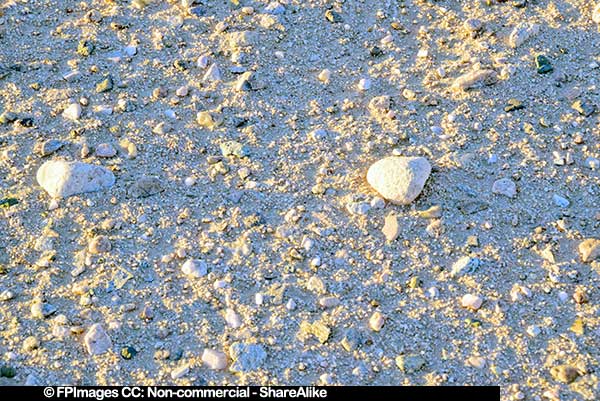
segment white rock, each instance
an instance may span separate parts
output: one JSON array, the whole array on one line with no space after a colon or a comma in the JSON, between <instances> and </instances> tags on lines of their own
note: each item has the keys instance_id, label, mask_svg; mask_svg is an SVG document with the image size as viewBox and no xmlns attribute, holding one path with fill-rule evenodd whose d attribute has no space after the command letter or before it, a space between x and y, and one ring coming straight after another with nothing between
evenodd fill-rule
<instances>
[{"instance_id":1,"label":"white rock","mask_svg":"<svg viewBox=\"0 0 600 401\"><path fill-rule=\"evenodd\" d=\"M229 308L227 308L224 316L225 320L229 326L235 329L240 327L242 324L242 322L239 316L233 309Z\"/></svg>"},{"instance_id":2,"label":"white rock","mask_svg":"<svg viewBox=\"0 0 600 401\"><path fill-rule=\"evenodd\" d=\"M430 287L427 291L429 298L437 298L439 295L439 290L435 287Z\"/></svg>"},{"instance_id":3,"label":"white rock","mask_svg":"<svg viewBox=\"0 0 600 401\"><path fill-rule=\"evenodd\" d=\"M189 373L189 366L187 365L183 365L181 366L176 368L171 371L171 378L174 380L180 379Z\"/></svg>"},{"instance_id":4,"label":"white rock","mask_svg":"<svg viewBox=\"0 0 600 401\"><path fill-rule=\"evenodd\" d=\"M569 298L568 294L564 291L560 291L558 294L558 297L561 302L566 302Z\"/></svg>"},{"instance_id":5,"label":"white rock","mask_svg":"<svg viewBox=\"0 0 600 401\"><path fill-rule=\"evenodd\" d=\"M497 194L503 195L507 197L512 198L516 196L516 185L511 179L504 178L494 181L492 188L492 193Z\"/></svg>"},{"instance_id":6,"label":"white rock","mask_svg":"<svg viewBox=\"0 0 600 401\"><path fill-rule=\"evenodd\" d=\"M112 343L110 338L106 332L100 324L93 324L87 332L84 337L84 343L88 353L91 355L98 355L102 354L106 352L112 347Z\"/></svg>"},{"instance_id":7,"label":"white rock","mask_svg":"<svg viewBox=\"0 0 600 401\"><path fill-rule=\"evenodd\" d=\"M465 294L461 299L461 303L462 307L467 308L474 310L478 310L481 306L483 302L483 300L480 296L472 294Z\"/></svg>"},{"instance_id":8,"label":"white rock","mask_svg":"<svg viewBox=\"0 0 600 401\"><path fill-rule=\"evenodd\" d=\"M391 156L380 160L371 165L367 174L367 181L382 197L395 204L402 205L406 205L410 203L420 194L431 171L431 167L428 161L422 157L401 157Z\"/></svg>"},{"instance_id":9,"label":"white rock","mask_svg":"<svg viewBox=\"0 0 600 401\"><path fill-rule=\"evenodd\" d=\"M208 267L206 262L201 260L195 259L189 259L182 265L181 269L183 273L189 276L196 278L202 277L208 274Z\"/></svg>"},{"instance_id":10,"label":"white rock","mask_svg":"<svg viewBox=\"0 0 600 401\"><path fill-rule=\"evenodd\" d=\"M201 55L197 60L197 67L203 69L207 68L208 65L210 60L208 56L209 55Z\"/></svg>"},{"instance_id":11,"label":"white rock","mask_svg":"<svg viewBox=\"0 0 600 401\"><path fill-rule=\"evenodd\" d=\"M371 208L370 203L366 202L349 202L346 206L347 211L351 214L354 215L366 215Z\"/></svg>"},{"instance_id":12,"label":"white rock","mask_svg":"<svg viewBox=\"0 0 600 401\"><path fill-rule=\"evenodd\" d=\"M180 97L186 97L188 94L189 90L188 86L184 86L186 85L179 87L176 91L176 95Z\"/></svg>"},{"instance_id":13,"label":"white rock","mask_svg":"<svg viewBox=\"0 0 600 401\"><path fill-rule=\"evenodd\" d=\"M214 350L209 349L205 349L202 354L201 358L203 362L209 369L214 370L224 370L227 366L227 359L226 355L222 352Z\"/></svg>"},{"instance_id":14,"label":"white rock","mask_svg":"<svg viewBox=\"0 0 600 401\"><path fill-rule=\"evenodd\" d=\"M589 168L593 170L597 170L600 169L600 159L593 157L587 157L585 161L585 165Z\"/></svg>"},{"instance_id":15,"label":"white rock","mask_svg":"<svg viewBox=\"0 0 600 401\"><path fill-rule=\"evenodd\" d=\"M377 311L372 314L372 315L369 320L369 326L372 330L377 332L381 330L385 323L385 319L381 313Z\"/></svg>"},{"instance_id":16,"label":"white rock","mask_svg":"<svg viewBox=\"0 0 600 401\"><path fill-rule=\"evenodd\" d=\"M63 111L62 116L67 119L74 121L79 119L82 113L82 106L77 103L72 103Z\"/></svg>"},{"instance_id":17,"label":"white rock","mask_svg":"<svg viewBox=\"0 0 600 401\"><path fill-rule=\"evenodd\" d=\"M203 78L203 81L215 82L221 80L221 74L219 69L217 65L216 64L212 64L209 68L205 74Z\"/></svg>"},{"instance_id":18,"label":"white rock","mask_svg":"<svg viewBox=\"0 0 600 401\"><path fill-rule=\"evenodd\" d=\"M80 162L69 162L58 160L53 160L45 163L38 169L36 176L38 184L51 196L55 198L65 198L76 194L93 192L109 188L115 183L115 177L112 172L104 167Z\"/></svg>"},{"instance_id":19,"label":"white rock","mask_svg":"<svg viewBox=\"0 0 600 401\"><path fill-rule=\"evenodd\" d=\"M186 177L184 181L184 184L189 187L193 186L196 182L196 179L193 177Z\"/></svg>"}]
</instances>

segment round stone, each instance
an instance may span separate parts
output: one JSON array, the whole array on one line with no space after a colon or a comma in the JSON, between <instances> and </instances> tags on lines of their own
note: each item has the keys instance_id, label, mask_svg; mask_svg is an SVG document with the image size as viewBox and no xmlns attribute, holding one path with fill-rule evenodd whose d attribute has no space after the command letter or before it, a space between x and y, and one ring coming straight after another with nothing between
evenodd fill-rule
<instances>
[{"instance_id":1,"label":"round stone","mask_svg":"<svg viewBox=\"0 0 600 401\"><path fill-rule=\"evenodd\" d=\"M98 254L108 252L113 248L110 241L105 235L100 235L93 238L89 243L88 247L88 251L93 254Z\"/></svg>"},{"instance_id":2,"label":"round stone","mask_svg":"<svg viewBox=\"0 0 600 401\"><path fill-rule=\"evenodd\" d=\"M367 181L381 196L392 203L399 205L407 205L417 198L423 189L426 181L430 175L431 169L430 163L424 157L401 157L391 156L380 160L374 163L369 169L367 175Z\"/></svg>"}]
</instances>

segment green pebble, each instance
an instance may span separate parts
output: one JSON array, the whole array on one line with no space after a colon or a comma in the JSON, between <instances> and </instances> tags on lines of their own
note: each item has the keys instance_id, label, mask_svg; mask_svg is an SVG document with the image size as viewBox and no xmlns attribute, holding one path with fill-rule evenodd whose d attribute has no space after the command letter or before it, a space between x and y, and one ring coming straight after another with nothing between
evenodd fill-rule
<instances>
[{"instance_id":1,"label":"green pebble","mask_svg":"<svg viewBox=\"0 0 600 401\"><path fill-rule=\"evenodd\" d=\"M121 355L123 359L129 360L133 358L137 354L137 350L134 347L130 346L126 346L122 348L120 354Z\"/></svg>"},{"instance_id":2,"label":"green pebble","mask_svg":"<svg viewBox=\"0 0 600 401\"><path fill-rule=\"evenodd\" d=\"M0 377L3 377L12 378L16 375L16 371L13 367L7 366L5 365L0 368Z\"/></svg>"},{"instance_id":3,"label":"green pebble","mask_svg":"<svg viewBox=\"0 0 600 401\"><path fill-rule=\"evenodd\" d=\"M553 68L551 64L549 59L546 56L542 55L537 55L535 59L538 74L544 74L549 73L553 71Z\"/></svg>"}]
</instances>

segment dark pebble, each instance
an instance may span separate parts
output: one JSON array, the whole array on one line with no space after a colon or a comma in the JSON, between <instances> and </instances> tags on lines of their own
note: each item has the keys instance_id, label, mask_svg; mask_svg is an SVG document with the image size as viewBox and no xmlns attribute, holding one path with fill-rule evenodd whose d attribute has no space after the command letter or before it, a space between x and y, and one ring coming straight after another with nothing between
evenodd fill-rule
<instances>
[{"instance_id":1,"label":"dark pebble","mask_svg":"<svg viewBox=\"0 0 600 401\"><path fill-rule=\"evenodd\" d=\"M343 20L340 14L335 11L331 10L327 10L325 13L325 17L329 22L334 23L339 23L343 22Z\"/></svg>"},{"instance_id":2,"label":"dark pebble","mask_svg":"<svg viewBox=\"0 0 600 401\"><path fill-rule=\"evenodd\" d=\"M3 377L12 378L16 375L16 371L13 367L7 366L5 365L0 368L0 377Z\"/></svg>"},{"instance_id":3,"label":"dark pebble","mask_svg":"<svg viewBox=\"0 0 600 401\"><path fill-rule=\"evenodd\" d=\"M121 349L120 354L123 359L129 360L133 358L137 354L137 350L134 347L130 346L125 346Z\"/></svg>"},{"instance_id":4,"label":"dark pebble","mask_svg":"<svg viewBox=\"0 0 600 401\"><path fill-rule=\"evenodd\" d=\"M553 71L553 68L551 64L549 59L546 56L542 55L537 55L535 59L538 74L544 74L549 73Z\"/></svg>"},{"instance_id":5,"label":"dark pebble","mask_svg":"<svg viewBox=\"0 0 600 401\"><path fill-rule=\"evenodd\" d=\"M10 207L15 205L19 203L19 201L15 198L4 198L0 199L0 207Z\"/></svg>"},{"instance_id":6,"label":"dark pebble","mask_svg":"<svg viewBox=\"0 0 600 401\"><path fill-rule=\"evenodd\" d=\"M378 57L382 55L383 55L383 51L377 46L373 46L370 50L370 55L373 57Z\"/></svg>"}]
</instances>

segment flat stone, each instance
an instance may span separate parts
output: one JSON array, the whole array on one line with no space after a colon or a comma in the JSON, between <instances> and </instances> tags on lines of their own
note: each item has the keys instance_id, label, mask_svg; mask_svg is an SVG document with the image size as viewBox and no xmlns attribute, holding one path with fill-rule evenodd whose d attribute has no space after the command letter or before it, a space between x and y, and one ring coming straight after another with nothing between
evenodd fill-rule
<instances>
[{"instance_id":1,"label":"flat stone","mask_svg":"<svg viewBox=\"0 0 600 401\"><path fill-rule=\"evenodd\" d=\"M504 178L494 181L492 188L492 193L497 194L503 195L510 198L514 198L517 192L516 185L511 179Z\"/></svg>"},{"instance_id":2,"label":"flat stone","mask_svg":"<svg viewBox=\"0 0 600 401\"><path fill-rule=\"evenodd\" d=\"M87 332L84 337L84 342L87 352L91 355L99 355L105 353L112 347L112 343L110 338L106 332L100 324L93 324Z\"/></svg>"},{"instance_id":3,"label":"flat stone","mask_svg":"<svg viewBox=\"0 0 600 401\"><path fill-rule=\"evenodd\" d=\"M172 370L170 374L172 380L177 380L182 378L188 374L190 369L188 365L182 365Z\"/></svg>"},{"instance_id":4,"label":"flat stone","mask_svg":"<svg viewBox=\"0 0 600 401\"><path fill-rule=\"evenodd\" d=\"M96 88L96 92L98 93L102 93L107 92L113 89L113 81L112 76L108 75L101 81L97 83Z\"/></svg>"},{"instance_id":5,"label":"flat stone","mask_svg":"<svg viewBox=\"0 0 600 401\"><path fill-rule=\"evenodd\" d=\"M236 372L247 372L254 371L260 368L266 359L267 358L267 354L262 345L258 344L246 344L237 342L230 347L229 354L233 362L230 368L231 371Z\"/></svg>"},{"instance_id":6,"label":"flat stone","mask_svg":"<svg viewBox=\"0 0 600 401\"><path fill-rule=\"evenodd\" d=\"M403 157L391 156L380 160L371 165L367 173L367 181L382 197L395 204L400 205L406 205L411 203L420 194L431 171L431 166L425 158L421 157Z\"/></svg>"},{"instance_id":7,"label":"flat stone","mask_svg":"<svg viewBox=\"0 0 600 401\"><path fill-rule=\"evenodd\" d=\"M236 141L227 141L220 144L221 154L226 157L229 156L235 156L240 158L248 156L249 152L246 146Z\"/></svg>"},{"instance_id":8,"label":"flat stone","mask_svg":"<svg viewBox=\"0 0 600 401\"><path fill-rule=\"evenodd\" d=\"M421 370L425 366L426 362L424 358L417 354L413 354L409 355L402 355L397 357L395 361L398 368L402 371L407 374L412 374L417 372Z\"/></svg>"},{"instance_id":9,"label":"flat stone","mask_svg":"<svg viewBox=\"0 0 600 401\"><path fill-rule=\"evenodd\" d=\"M115 182L115 177L112 172L104 167L80 162L69 162L58 160L53 160L45 163L39 168L36 175L37 181L42 188L51 196L55 198L65 198L77 194L99 191L110 188Z\"/></svg>"},{"instance_id":10,"label":"flat stone","mask_svg":"<svg viewBox=\"0 0 600 401\"><path fill-rule=\"evenodd\" d=\"M53 139L45 141L37 146L37 152L40 156L45 157L50 155L60 149L65 145L65 142L59 140Z\"/></svg>"},{"instance_id":11,"label":"flat stone","mask_svg":"<svg viewBox=\"0 0 600 401\"><path fill-rule=\"evenodd\" d=\"M579 244L578 248L581 258L583 262L590 262L596 259L600 259L600 239L592 238L588 238L583 241Z\"/></svg>"},{"instance_id":12,"label":"flat stone","mask_svg":"<svg viewBox=\"0 0 600 401\"><path fill-rule=\"evenodd\" d=\"M596 106L588 101L579 99L574 102L573 102L571 107L581 115L587 117L588 117L593 114L596 110Z\"/></svg>"},{"instance_id":13,"label":"flat stone","mask_svg":"<svg viewBox=\"0 0 600 401\"><path fill-rule=\"evenodd\" d=\"M468 309L474 310L478 310L481 306L483 302L483 298L477 295L471 294L465 294L461 299L461 306Z\"/></svg>"},{"instance_id":14,"label":"flat stone","mask_svg":"<svg viewBox=\"0 0 600 401\"><path fill-rule=\"evenodd\" d=\"M62 116L67 119L74 121L79 119L81 116L82 112L82 108L80 104L76 103L71 103L70 105L66 107L62 113Z\"/></svg>"},{"instance_id":15,"label":"flat stone","mask_svg":"<svg viewBox=\"0 0 600 401\"><path fill-rule=\"evenodd\" d=\"M226 355L222 352L215 350L209 349L205 349L202 354L201 358L203 363L211 370L224 370L227 366L227 359Z\"/></svg>"},{"instance_id":16,"label":"flat stone","mask_svg":"<svg viewBox=\"0 0 600 401\"><path fill-rule=\"evenodd\" d=\"M145 176L140 178L132 184L130 186L128 190L128 196L134 198L145 198L159 193L164 190L159 179L155 177L149 177Z\"/></svg>"},{"instance_id":17,"label":"flat stone","mask_svg":"<svg viewBox=\"0 0 600 401\"><path fill-rule=\"evenodd\" d=\"M103 143L96 146L95 153L97 157L101 157L108 158L113 157L115 156L117 152L116 150L111 144L107 143Z\"/></svg>"},{"instance_id":18,"label":"flat stone","mask_svg":"<svg viewBox=\"0 0 600 401\"><path fill-rule=\"evenodd\" d=\"M48 317L56 313L57 309L56 307L46 302L35 302L30 306L30 311L33 318L39 319L43 319Z\"/></svg>"}]
</instances>

